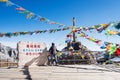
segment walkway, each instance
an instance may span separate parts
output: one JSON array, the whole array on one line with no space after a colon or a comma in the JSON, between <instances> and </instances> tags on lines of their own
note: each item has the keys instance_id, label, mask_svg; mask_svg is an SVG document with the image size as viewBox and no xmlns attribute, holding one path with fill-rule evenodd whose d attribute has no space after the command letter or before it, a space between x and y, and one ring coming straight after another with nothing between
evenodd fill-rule
<instances>
[{"instance_id":1,"label":"walkway","mask_svg":"<svg viewBox=\"0 0 120 80\"><path fill-rule=\"evenodd\" d=\"M0 69L0 80L26 80L24 79L31 80L120 80L120 71L115 71L102 67L101 67L94 65L63 65L59 66L41 66L31 67L23 69L18 68L4 69L5 68Z\"/></svg>"}]
</instances>

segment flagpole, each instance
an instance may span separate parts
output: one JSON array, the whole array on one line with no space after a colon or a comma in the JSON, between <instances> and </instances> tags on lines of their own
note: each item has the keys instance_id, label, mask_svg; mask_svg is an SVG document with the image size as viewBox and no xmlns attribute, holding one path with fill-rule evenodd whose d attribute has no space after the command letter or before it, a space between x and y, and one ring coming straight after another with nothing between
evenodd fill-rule
<instances>
[{"instance_id":1,"label":"flagpole","mask_svg":"<svg viewBox=\"0 0 120 80\"><path fill-rule=\"evenodd\" d=\"M76 20L74 16L73 19L73 25L72 29L73 35L73 42L76 42L76 37L75 32L76 24Z\"/></svg>"}]
</instances>

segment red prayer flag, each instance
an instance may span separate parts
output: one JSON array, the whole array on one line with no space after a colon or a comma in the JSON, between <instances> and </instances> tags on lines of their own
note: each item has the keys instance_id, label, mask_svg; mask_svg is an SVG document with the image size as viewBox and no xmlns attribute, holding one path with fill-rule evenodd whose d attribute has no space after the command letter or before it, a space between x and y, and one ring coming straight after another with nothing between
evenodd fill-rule
<instances>
[{"instance_id":1,"label":"red prayer flag","mask_svg":"<svg viewBox=\"0 0 120 80\"><path fill-rule=\"evenodd\" d=\"M117 48L116 53L117 56L120 56L120 48Z\"/></svg>"},{"instance_id":2,"label":"red prayer flag","mask_svg":"<svg viewBox=\"0 0 120 80\"><path fill-rule=\"evenodd\" d=\"M67 37L70 37L70 35L67 35Z\"/></svg>"}]
</instances>

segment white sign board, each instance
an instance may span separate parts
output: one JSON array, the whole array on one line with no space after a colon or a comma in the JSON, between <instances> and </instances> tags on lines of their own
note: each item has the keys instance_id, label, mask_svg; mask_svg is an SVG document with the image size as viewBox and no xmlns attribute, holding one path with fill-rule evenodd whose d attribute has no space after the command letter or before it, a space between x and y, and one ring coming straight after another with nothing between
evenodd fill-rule
<instances>
[{"instance_id":1,"label":"white sign board","mask_svg":"<svg viewBox=\"0 0 120 80\"><path fill-rule=\"evenodd\" d=\"M46 48L46 44L41 42L19 42L18 45L19 59L19 66L21 67L28 66L43 65L44 65L45 61L46 63L47 57Z\"/></svg>"}]
</instances>

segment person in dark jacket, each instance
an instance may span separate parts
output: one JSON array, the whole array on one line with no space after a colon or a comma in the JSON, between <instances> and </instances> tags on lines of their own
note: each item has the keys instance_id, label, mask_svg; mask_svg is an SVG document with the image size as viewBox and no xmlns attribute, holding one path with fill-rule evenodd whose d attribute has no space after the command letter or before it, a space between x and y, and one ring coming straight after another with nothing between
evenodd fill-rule
<instances>
[{"instance_id":1,"label":"person in dark jacket","mask_svg":"<svg viewBox=\"0 0 120 80\"><path fill-rule=\"evenodd\" d=\"M51 56L49 57L51 57L50 60L51 64L53 65L57 65L58 64L58 60L57 53L58 51L55 45L55 43L52 43L52 44L49 50ZM55 64L54 63L55 61Z\"/></svg>"}]
</instances>

